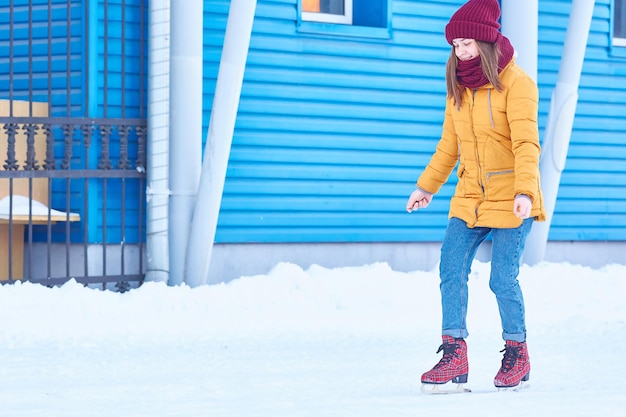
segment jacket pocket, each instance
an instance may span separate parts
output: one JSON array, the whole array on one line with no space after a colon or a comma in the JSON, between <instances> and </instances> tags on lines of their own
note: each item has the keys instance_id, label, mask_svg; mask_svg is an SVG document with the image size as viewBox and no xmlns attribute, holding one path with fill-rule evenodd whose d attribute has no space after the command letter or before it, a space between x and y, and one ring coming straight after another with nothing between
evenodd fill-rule
<instances>
[{"instance_id":1,"label":"jacket pocket","mask_svg":"<svg viewBox=\"0 0 626 417\"><path fill-rule=\"evenodd\" d=\"M500 141L492 137L488 137L484 149L484 165L487 172L504 171L513 167L515 163L515 157L512 151L510 140Z\"/></svg>"},{"instance_id":2,"label":"jacket pocket","mask_svg":"<svg viewBox=\"0 0 626 417\"><path fill-rule=\"evenodd\" d=\"M509 169L510 170L494 171L487 172L486 177L485 196L488 201L505 201L514 199L514 188L515 180L514 171Z\"/></svg>"}]
</instances>

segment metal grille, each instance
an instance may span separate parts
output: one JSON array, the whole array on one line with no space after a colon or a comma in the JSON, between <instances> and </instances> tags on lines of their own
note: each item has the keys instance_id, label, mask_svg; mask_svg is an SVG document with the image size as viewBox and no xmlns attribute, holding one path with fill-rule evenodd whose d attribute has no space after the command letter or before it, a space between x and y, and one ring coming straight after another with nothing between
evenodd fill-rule
<instances>
[{"instance_id":1,"label":"metal grille","mask_svg":"<svg viewBox=\"0 0 626 417\"><path fill-rule=\"evenodd\" d=\"M0 254L0 281L11 282L20 279L51 285L59 285L71 279L87 284L100 283L104 289L112 285L121 292L141 283L144 275L146 146L146 36L144 0L100 1L100 12L89 10L89 2L66 0L9 0L9 4L0 8L0 62L0 92L6 92L0 112L0 139L3 143L0 164L0 242L4 249Z\"/></svg>"}]
</instances>

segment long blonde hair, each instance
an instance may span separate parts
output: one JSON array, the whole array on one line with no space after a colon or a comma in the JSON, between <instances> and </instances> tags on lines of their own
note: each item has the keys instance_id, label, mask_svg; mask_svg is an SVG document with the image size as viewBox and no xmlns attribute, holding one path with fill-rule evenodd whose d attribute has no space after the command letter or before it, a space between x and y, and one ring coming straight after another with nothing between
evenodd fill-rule
<instances>
[{"instance_id":1,"label":"long blonde hair","mask_svg":"<svg viewBox=\"0 0 626 417\"><path fill-rule=\"evenodd\" d=\"M481 60L481 68L487 79L498 91L502 91L502 85L499 78L498 65L500 55L500 51L496 43L485 42L476 40L477 47ZM465 87L459 84L457 77L458 60L453 46L447 62L446 69L447 98L454 98L454 105L459 109L462 103L462 94Z\"/></svg>"}]
</instances>

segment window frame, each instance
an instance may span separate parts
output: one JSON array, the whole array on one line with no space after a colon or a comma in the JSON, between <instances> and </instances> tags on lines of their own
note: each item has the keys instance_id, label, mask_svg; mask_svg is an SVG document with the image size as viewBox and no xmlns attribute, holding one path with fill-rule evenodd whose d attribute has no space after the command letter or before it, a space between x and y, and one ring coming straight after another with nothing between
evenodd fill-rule
<instances>
[{"instance_id":1,"label":"window frame","mask_svg":"<svg viewBox=\"0 0 626 417\"><path fill-rule=\"evenodd\" d=\"M362 25L354 20L355 9L354 0L350 0L350 23L339 23L323 21L325 13L303 11L303 0L297 0L298 13L296 26L297 32L304 34L322 36L338 36L356 38L365 38L373 40L387 41L392 38L391 31L391 0L367 0L370 1L380 1L381 7L384 7L385 13L381 17L381 25Z\"/></svg>"}]
</instances>

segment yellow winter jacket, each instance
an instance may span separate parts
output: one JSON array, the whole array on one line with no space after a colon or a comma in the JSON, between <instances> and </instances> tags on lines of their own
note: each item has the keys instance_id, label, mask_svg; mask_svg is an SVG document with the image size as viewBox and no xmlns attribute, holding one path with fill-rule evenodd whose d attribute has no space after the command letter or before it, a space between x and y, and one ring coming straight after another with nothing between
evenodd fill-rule
<instances>
[{"instance_id":1,"label":"yellow winter jacket","mask_svg":"<svg viewBox=\"0 0 626 417\"><path fill-rule=\"evenodd\" d=\"M531 217L539 221L545 220L545 209L540 185L539 168L540 144L537 124L538 104L538 89L533 80L512 60L500 74L503 90L498 92L491 83L476 89L466 88L463 94L461 107L457 110L452 98L447 99L442 135L432 158L417 182L417 186L423 190L435 194L447 180L458 162L458 183L450 204L449 216L464 220L469 227L512 228L520 226L522 220L513 214L513 202L516 195L527 195L532 201Z\"/></svg>"}]
</instances>

